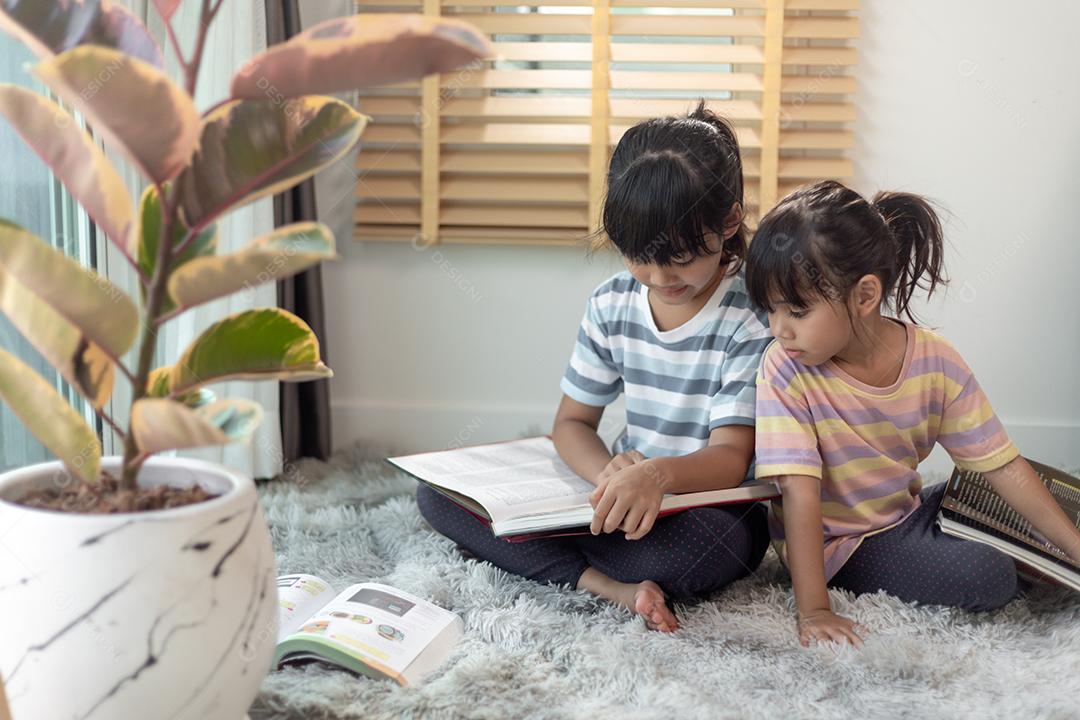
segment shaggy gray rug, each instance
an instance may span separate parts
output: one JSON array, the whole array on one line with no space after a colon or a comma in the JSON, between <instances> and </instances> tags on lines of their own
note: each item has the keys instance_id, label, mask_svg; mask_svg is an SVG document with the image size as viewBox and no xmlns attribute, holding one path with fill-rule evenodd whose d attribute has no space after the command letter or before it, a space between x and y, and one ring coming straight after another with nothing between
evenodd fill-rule
<instances>
[{"instance_id":1,"label":"shaggy gray rug","mask_svg":"<svg viewBox=\"0 0 1080 720\"><path fill-rule=\"evenodd\" d=\"M447 663L424 685L404 688L314 666L270 673L251 712L251 720L345 718L714 718L1073 718L1080 717L1080 597L1065 591L1033 591L1000 611L978 615L937 607L915 607L881 594L857 598L832 590L834 606L872 630L863 650L800 647L794 634L791 583L771 550L759 572L695 607L676 607L682 628L671 636L648 631L640 619L583 593L529 582L460 555L452 542L434 533L420 517L413 496L415 482L382 462L380 457L356 448L325 463L305 461L259 489L274 540L280 573L311 572L341 588L363 580L383 582L429 599L463 616L467 635Z\"/></svg>"}]
</instances>

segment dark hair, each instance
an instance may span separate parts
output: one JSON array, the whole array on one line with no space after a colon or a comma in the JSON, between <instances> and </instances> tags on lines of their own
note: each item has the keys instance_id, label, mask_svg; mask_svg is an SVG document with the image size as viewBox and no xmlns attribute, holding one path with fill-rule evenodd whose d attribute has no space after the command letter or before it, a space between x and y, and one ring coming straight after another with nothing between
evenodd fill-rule
<instances>
[{"instance_id":1,"label":"dark hair","mask_svg":"<svg viewBox=\"0 0 1080 720\"><path fill-rule=\"evenodd\" d=\"M675 257L686 255L697 256L711 254L705 233L712 230L722 235L726 219L736 203L743 204L743 175L738 143L734 130L725 120L708 109L703 98L696 109L684 116L672 116L645 120L628 129L617 144L609 166L601 228L592 239L594 248L605 246L605 235L621 254L632 262L669 265ZM720 262L728 263L745 255L748 232L742 221L738 229L724 244Z\"/></svg>"},{"instance_id":2,"label":"dark hair","mask_svg":"<svg viewBox=\"0 0 1080 720\"><path fill-rule=\"evenodd\" d=\"M917 287L926 290L928 296L947 281L943 265L943 232L937 215L926 199L909 193L880 192L870 201L836 181L824 181L799 189L781 200L762 220L750 244L746 262L746 280L751 301L757 307L773 313L775 302L783 301L800 308L808 307L814 297L845 300L860 278L872 273L881 280L885 305L915 322L909 303Z\"/></svg>"}]
</instances>

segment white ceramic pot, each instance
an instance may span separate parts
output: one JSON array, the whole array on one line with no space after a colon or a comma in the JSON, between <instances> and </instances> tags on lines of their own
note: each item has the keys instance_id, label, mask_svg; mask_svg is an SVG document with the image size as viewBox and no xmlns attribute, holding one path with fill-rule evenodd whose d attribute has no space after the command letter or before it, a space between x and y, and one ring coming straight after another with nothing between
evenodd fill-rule
<instances>
[{"instance_id":1,"label":"white ceramic pot","mask_svg":"<svg viewBox=\"0 0 1080 720\"><path fill-rule=\"evenodd\" d=\"M70 481L61 463L41 464L0 475L0 671L15 720L138 720L242 720L271 664L277 629L276 564L267 527L251 480L215 464L186 459L151 459L140 474L140 485L201 486L219 496L205 503L161 511L107 515L83 515L28 509L9 502L29 488ZM119 458L105 458L102 467L116 473Z\"/></svg>"}]
</instances>

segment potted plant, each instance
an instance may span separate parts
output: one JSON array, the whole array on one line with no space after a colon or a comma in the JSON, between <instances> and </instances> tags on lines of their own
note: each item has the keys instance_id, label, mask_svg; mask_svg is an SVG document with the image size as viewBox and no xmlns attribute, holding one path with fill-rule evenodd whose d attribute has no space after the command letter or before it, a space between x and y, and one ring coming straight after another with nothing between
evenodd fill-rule
<instances>
[{"instance_id":1,"label":"potted plant","mask_svg":"<svg viewBox=\"0 0 1080 720\"><path fill-rule=\"evenodd\" d=\"M224 0L201 0L201 21L191 57L184 58L170 22L179 0L154 0L183 71L183 87L162 73L162 54L143 25L123 7L101 0L1 0L0 27L23 41L39 59L32 73L147 177L148 185L136 207L103 152L63 107L26 89L0 84L0 111L128 260L141 284L138 302L8 219L0 221L0 309L123 441L124 456L102 458L99 437L49 383L8 352L0 348L0 397L59 460L0 475L0 672L14 718L242 718L272 660L277 620L274 554L251 480L215 464L156 456L166 451L244 440L258 424L262 411L250 401L216 398L206 386L227 379L303 381L332 375L321 359L318 340L303 321L280 308L255 309L222 318L199 336L171 366L151 367L160 326L193 306L302 270L335 254L333 234L318 222L285 226L231 254L217 254L216 221L232 209L298 184L355 147L367 120L346 103L320 95L446 72L491 54L484 36L464 23L405 15L332 19L254 57L234 76L229 97L200 114L193 102L207 31ZM131 385L133 399L126 428L104 411L118 374ZM137 367L128 369L121 358L137 343Z\"/></svg>"}]
</instances>

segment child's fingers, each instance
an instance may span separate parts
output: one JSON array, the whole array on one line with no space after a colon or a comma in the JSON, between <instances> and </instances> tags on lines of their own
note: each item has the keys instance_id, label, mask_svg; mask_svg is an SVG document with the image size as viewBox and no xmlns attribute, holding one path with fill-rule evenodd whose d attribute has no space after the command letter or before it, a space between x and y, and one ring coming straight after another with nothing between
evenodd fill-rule
<instances>
[{"instance_id":1,"label":"child's fingers","mask_svg":"<svg viewBox=\"0 0 1080 720\"><path fill-rule=\"evenodd\" d=\"M628 535L628 539L635 540L640 539L650 532L654 524L658 514L657 509L650 509L645 512L638 528L630 535Z\"/></svg>"},{"instance_id":2,"label":"child's fingers","mask_svg":"<svg viewBox=\"0 0 1080 720\"><path fill-rule=\"evenodd\" d=\"M858 648L862 648L862 641L860 637L849 628L841 624L829 625L823 628L823 633L827 639L838 644L843 645L850 644Z\"/></svg>"},{"instance_id":3,"label":"child's fingers","mask_svg":"<svg viewBox=\"0 0 1080 720\"><path fill-rule=\"evenodd\" d=\"M631 460L631 464L635 464L640 462L644 462L647 458L640 452L636 450L633 450L626 453L627 457Z\"/></svg>"},{"instance_id":4,"label":"child's fingers","mask_svg":"<svg viewBox=\"0 0 1080 720\"><path fill-rule=\"evenodd\" d=\"M593 519L590 525L590 532L594 535L598 535L602 530L610 511L616 500L616 494L612 492L608 492L606 486L601 498L595 507Z\"/></svg>"},{"instance_id":5,"label":"child's fingers","mask_svg":"<svg viewBox=\"0 0 1080 720\"><path fill-rule=\"evenodd\" d=\"M829 640L838 644L843 645L849 644L850 640L844 628L837 626L832 626L827 629L827 636Z\"/></svg>"},{"instance_id":6,"label":"child's fingers","mask_svg":"<svg viewBox=\"0 0 1080 720\"><path fill-rule=\"evenodd\" d=\"M618 529L622 524L627 512L630 509L628 500L618 498L608 513L603 525L603 531L606 533L611 533Z\"/></svg>"},{"instance_id":7,"label":"child's fingers","mask_svg":"<svg viewBox=\"0 0 1080 720\"><path fill-rule=\"evenodd\" d=\"M843 631L846 637L847 641L851 643L856 649L862 649L863 645L863 641L859 634L854 629L844 628Z\"/></svg>"},{"instance_id":8,"label":"child's fingers","mask_svg":"<svg viewBox=\"0 0 1080 720\"><path fill-rule=\"evenodd\" d=\"M595 489L590 493L589 498L590 505L595 509L603 495L608 483L605 481L601 481Z\"/></svg>"},{"instance_id":9,"label":"child's fingers","mask_svg":"<svg viewBox=\"0 0 1080 720\"><path fill-rule=\"evenodd\" d=\"M633 506L628 511L620 527L627 535L627 539L633 539L628 536L637 531L643 516L645 512L645 508Z\"/></svg>"}]
</instances>

